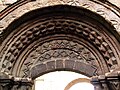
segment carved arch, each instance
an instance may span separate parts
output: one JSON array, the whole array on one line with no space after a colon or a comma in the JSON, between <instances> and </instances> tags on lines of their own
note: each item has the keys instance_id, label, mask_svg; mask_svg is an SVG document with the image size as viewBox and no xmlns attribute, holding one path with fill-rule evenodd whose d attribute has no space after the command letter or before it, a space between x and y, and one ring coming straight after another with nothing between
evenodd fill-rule
<instances>
[{"instance_id":1,"label":"carved arch","mask_svg":"<svg viewBox=\"0 0 120 90\"><path fill-rule=\"evenodd\" d=\"M54 0L43 0L45 1L37 0L28 0L24 1L18 1L15 3L11 5L0 13L0 20L1 18L0 27L0 38L3 32L4 34L4 29L6 29L10 23L11 23L18 18L19 18L26 13L36 9L45 7L49 6L60 5L68 5L82 7L92 11L98 14L103 17L108 21L114 25L116 31L119 33L120 27L120 17L119 19L120 15L119 16L120 11L119 8L113 5L113 4L106 0L100 1L102 0L56 0L58 1Z\"/></svg>"},{"instance_id":2,"label":"carved arch","mask_svg":"<svg viewBox=\"0 0 120 90\"><path fill-rule=\"evenodd\" d=\"M88 10L83 8L65 5L58 5L56 6L52 6L35 10L31 12L27 13L12 23L5 29L5 33L3 33L3 41L1 44L1 55L0 59L1 63L1 70L8 73L13 75L14 76L27 77L31 77L30 74L32 67L34 68L43 64L47 65L45 64L48 62L44 61L48 55L47 61L48 60L49 62L51 59L55 61L60 61L57 59L62 58L67 62L66 58L71 61L75 62L79 61L80 63L84 61L84 57L86 57L84 64L85 63L89 65L87 67L89 66L94 67L96 72L96 68L99 69L96 74L92 74L95 75L100 75L110 71L114 69L120 65L119 62L120 58L119 53L120 49L119 44L119 40L120 39L115 36L119 36L117 32L115 30L114 32L114 27L103 18L97 14L94 13ZM70 61L68 64L74 65ZM36 61L40 61L36 64L33 62L38 62ZM87 74L86 71L83 73ZM41 58L44 60L42 62ZM43 57L39 57L41 56L45 56ZM67 45L69 46L64 46ZM57 54L58 56L55 55ZM80 58L78 57L81 56Z\"/></svg>"}]
</instances>

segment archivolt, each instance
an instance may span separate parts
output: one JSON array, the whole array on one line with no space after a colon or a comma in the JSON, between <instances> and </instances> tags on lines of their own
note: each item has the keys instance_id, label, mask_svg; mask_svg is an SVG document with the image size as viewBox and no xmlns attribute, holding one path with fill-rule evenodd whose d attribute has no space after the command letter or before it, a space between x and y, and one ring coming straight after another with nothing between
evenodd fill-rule
<instances>
[{"instance_id":1,"label":"archivolt","mask_svg":"<svg viewBox=\"0 0 120 90\"><path fill-rule=\"evenodd\" d=\"M56 52L61 50L61 49L66 52L70 51L70 53L74 50L69 47L61 47L63 43L65 46L64 41L72 42L73 47L80 48L80 45L88 51L82 55L87 55L89 59L92 55L95 59L96 65L94 65L101 69L100 70L98 74L102 74L116 68L119 64L119 58L120 60L119 53L119 42L115 36L114 36L116 32L114 31L114 27L100 16L90 11L83 8L76 7L64 5L57 5L59 6L50 7L39 9L36 10L26 14L11 24L9 26L5 31L6 31L3 35L4 40L3 41L1 45L1 67L2 71L7 72L15 76L18 76L27 77L30 75L31 69L36 67L36 64L30 63L31 62L31 58L36 61L37 57L42 56L40 55L44 54L44 60L47 56L45 55L51 56L47 53L51 54L48 52L50 50L52 51L50 52L55 52L55 47L54 45L52 49L48 49L48 45L53 41L58 42L56 41L64 42L60 44L59 43ZM40 53L38 51L43 49L43 46L47 48L43 50L49 50L46 52ZM93 68L95 66L89 63L92 63L92 58L90 58L89 61L88 65L92 65ZM78 55L78 51L74 52L74 54ZM52 55L48 60L52 59ZM46 61L43 60L43 65ZM82 71L79 68L78 69L78 71ZM61 69L64 70L64 68ZM30 58L28 57L31 56ZM57 60L56 58L55 61Z\"/></svg>"},{"instance_id":2,"label":"archivolt","mask_svg":"<svg viewBox=\"0 0 120 90\"><path fill-rule=\"evenodd\" d=\"M1 11L0 18L1 19L0 26L0 34L5 32L4 29L6 29L10 23L24 15L24 14L33 10L35 10L39 8L48 7L46 6L62 5L68 5L82 7L92 11L102 16L107 20L113 24L115 28L115 30L119 32L120 28L120 17L119 19L120 15L119 14L120 12L118 8L118 7L115 6L110 3L110 2L106 0L100 1L102 0L27 0L25 1L19 1L15 3L7 8L2 12Z\"/></svg>"}]
</instances>

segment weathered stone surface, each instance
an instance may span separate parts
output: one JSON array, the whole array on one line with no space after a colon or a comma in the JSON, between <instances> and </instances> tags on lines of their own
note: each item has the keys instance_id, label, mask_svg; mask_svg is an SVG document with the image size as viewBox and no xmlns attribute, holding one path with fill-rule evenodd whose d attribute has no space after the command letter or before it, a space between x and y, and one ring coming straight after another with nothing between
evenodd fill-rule
<instances>
[{"instance_id":1,"label":"weathered stone surface","mask_svg":"<svg viewBox=\"0 0 120 90\"><path fill-rule=\"evenodd\" d=\"M0 29L3 33L3 29L4 29L12 22L17 18L18 18L24 14L30 11L40 8L49 6L60 5L60 4L65 5L79 6L85 8L86 8L92 11L97 13L102 16L107 20L113 24L116 29L116 31L120 32L120 26L119 21L120 23L119 14L120 16L118 9L114 8L114 6L107 1L103 1L99 0L101 1L97 0L99 1L83 0L56 0L58 1L45 0L43 1L39 0L31 2L29 2L29 0L27 1L23 1L25 2L21 1L21 3L19 3L23 5L16 4L17 5L15 6L19 8L15 9L7 15L6 14L5 12L6 17L5 15L4 17L4 13L3 15L4 19L3 17L2 22L4 23L3 27L0 28ZM1 23L0 27L2 25ZM13 7L14 9L14 4ZM8 11L4 11L6 12ZM8 10L9 12L9 9Z\"/></svg>"},{"instance_id":2,"label":"weathered stone surface","mask_svg":"<svg viewBox=\"0 0 120 90\"><path fill-rule=\"evenodd\" d=\"M57 60L56 63L56 67L57 69L61 69L63 67L64 69L63 64L64 64L63 60Z\"/></svg>"},{"instance_id":3,"label":"weathered stone surface","mask_svg":"<svg viewBox=\"0 0 120 90\"><path fill-rule=\"evenodd\" d=\"M119 31L119 22L120 20L119 15L115 9L109 7L109 5L102 3L98 1L95 2L90 0L56 0L51 1L47 0L43 2L40 0L32 2L27 2L22 5L11 12L10 12L1 18L0 25L1 30L0 37L1 38L0 43L1 43L0 50L0 70L14 76L19 76L23 78L30 77L34 79L35 78L41 75L52 71L61 70L68 70L81 73L90 76L105 74L105 72L108 72L114 69L120 65L119 61L120 59L119 34L115 30ZM57 5L61 3L63 5ZM46 7L50 5L52 7ZM92 11L97 13L90 12ZM28 13L28 11L32 11Z\"/></svg>"},{"instance_id":4,"label":"weathered stone surface","mask_svg":"<svg viewBox=\"0 0 120 90\"><path fill-rule=\"evenodd\" d=\"M46 64L40 64L36 66L31 69L31 75L34 79L35 78L39 76L41 75L39 74L44 74L47 70Z\"/></svg>"},{"instance_id":5,"label":"weathered stone surface","mask_svg":"<svg viewBox=\"0 0 120 90\"><path fill-rule=\"evenodd\" d=\"M76 61L70 60L66 60L65 63L65 68L67 69L71 69L72 68L73 69L75 62Z\"/></svg>"},{"instance_id":6,"label":"weathered stone surface","mask_svg":"<svg viewBox=\"0 0 120 90\"><path fill-rule=\"evenodd\" d=\"M55 61L50 61L52 62L48 62L46 63L47 69L48 70L55 70Z\"/></svg>"}]
</instances>

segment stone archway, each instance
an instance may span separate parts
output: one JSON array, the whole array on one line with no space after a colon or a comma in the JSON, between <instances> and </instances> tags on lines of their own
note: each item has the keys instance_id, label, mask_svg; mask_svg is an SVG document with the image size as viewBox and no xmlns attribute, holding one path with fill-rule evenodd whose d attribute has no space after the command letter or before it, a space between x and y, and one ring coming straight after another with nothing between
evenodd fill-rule
<instances>
[{"instance_id":1,"label":"stone archway","mask_svg":"<svg viewBox=\"0 0 120 90\"><path fill-rule=\"evenodd\" d=\"M52 6L35 10L28 13L27 13L15 21L10 24L4 31L3 36L4 39L1 45L1 71L9 74L15 77L27 78L28 77L33 79L40 75L45 74L45 73L57 70L70 70L85 74L86 75L90 77L92 76L101 75L106 73L117 68L120 65L119 60L120 59L119 54L120 47L119 46L119 40L115 35L119 36L115 30L114 32L114 27L103 18L97 14L94 13L86 9L78 7L66 5L55 5L57 6Z\"/></svg>"}]
</instances>

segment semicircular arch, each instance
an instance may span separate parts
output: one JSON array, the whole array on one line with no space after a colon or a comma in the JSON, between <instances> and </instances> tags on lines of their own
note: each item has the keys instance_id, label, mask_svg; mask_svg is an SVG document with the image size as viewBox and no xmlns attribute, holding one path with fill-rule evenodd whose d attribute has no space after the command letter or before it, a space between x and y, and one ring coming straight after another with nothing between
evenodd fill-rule
<instances>
[{"instance_id":1,"label":"semicircular arch","mask_svg":"<svg viewBox=\"0 0 120 90\"><path fill-rule=\"evenodd\" d=\"M41 64L43 64L47 65L48 61L54 61L54 63L60 59L60 58L67 62L68 61L63 59L65 58L69 58L67 59L75 62L75 60L86 63L92 67L96 69L97 67L97 73L92 75L97 75L103 74L110 71L111 70L115 69L120 64L119 62L120 58L119 53L120 48L119 45L119 39L113 34L117 33L112 25L103 18L97 14L94 13L84 8L77 7L73 6L63 5L58 5L56 6L52 6L44 8L41 8L30 12L24 15L9 25L6 29L4 34L3 35L4 40L2 41L1 48L1 66L2 71L7 72L12 75L15 76L26 77L30 77L31 69L34 68L41 66ZM71 64L73 65L74 64L70 62L69 61L68 66ZM54 64L50 62L50 67ZM62 60L62 64L66 64L63 62ZM85 74L86 72L88 70L85 70ZM49 71L49 68L46 69ZM35 63L33 62L37 62L37 64ZM74 69L74 67L71 68Z\"/></svg>"}]
</instances>

